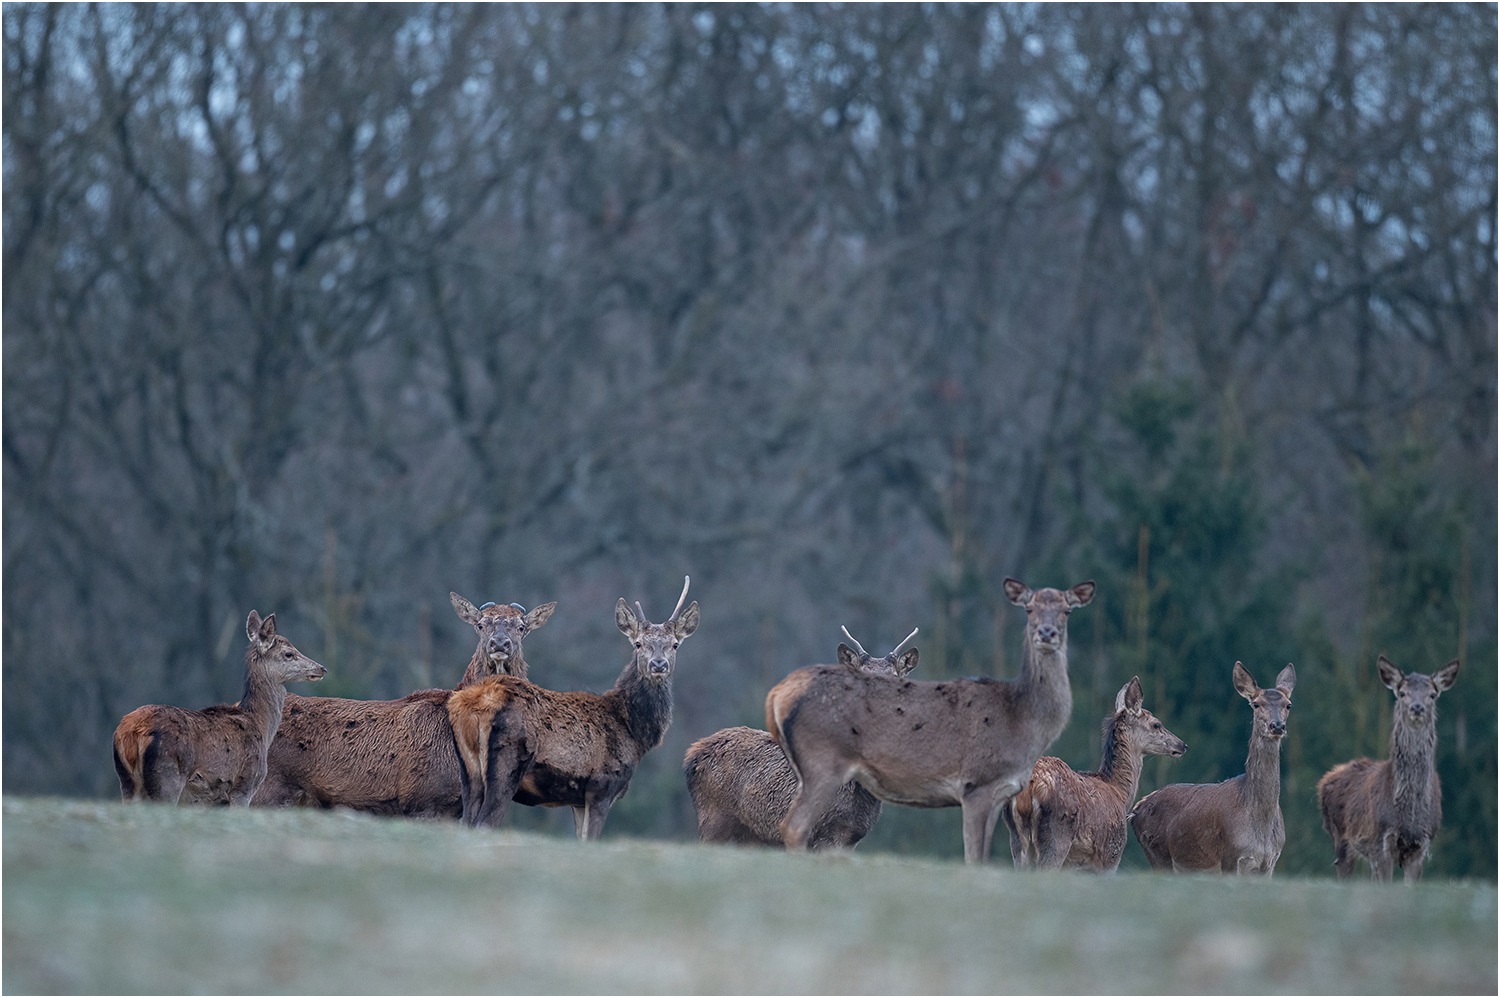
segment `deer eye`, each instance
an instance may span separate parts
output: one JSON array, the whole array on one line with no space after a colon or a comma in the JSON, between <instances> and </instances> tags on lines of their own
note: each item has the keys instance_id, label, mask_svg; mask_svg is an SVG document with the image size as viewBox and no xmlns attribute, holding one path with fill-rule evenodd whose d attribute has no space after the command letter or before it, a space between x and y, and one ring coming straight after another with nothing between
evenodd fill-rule
<instances>
[{"instance_id":1,"label":"deer eye","mask_svg":"<svg viewBox=\"0 0 1500 998\"><path fill-rule=\"evenodd\" d=\"M643 646L641 641L638 640L634 642L634 647L638 649L642 648Z\"/></svg>"}]
</instances>

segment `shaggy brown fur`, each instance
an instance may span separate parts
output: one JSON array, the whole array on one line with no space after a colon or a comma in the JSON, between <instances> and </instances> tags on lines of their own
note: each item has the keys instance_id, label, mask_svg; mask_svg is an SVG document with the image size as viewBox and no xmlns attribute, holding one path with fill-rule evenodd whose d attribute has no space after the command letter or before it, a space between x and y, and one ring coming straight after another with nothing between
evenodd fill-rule
<instances>
[{"instance_id":1,"label":"shaggy brown fur","mask_svg":"<svg viewBox=\"0 0 1500 998\"><path fill-rule=\"evenodd\" d=\"M1390 882L1395 866L1401 866L1406 883L1419 881L1431 841L1441 825L1441 785L1434 766L1437 740L1435 706L1438 696L1455 684L1460 662L1456 659L1429 676L1413 672L1404 675L1382 655L1377 662L1382 681L1396 696L1389 759L1378 761L1360 758L1337 765L1318 780L1317 791L1324 827L1334 841L1336 867L1340 879L1348 879L1359 856L1368 860L1374 880Z\"/></svg>"},{"instance_id":2,"label":"shaggy brown fur","mask_svg":"<svg viewBox=\"0 0 1500 998\"><path fill-rule=\"evenodd\" d=\"M1083 869L1099 873L1113 872L1118 868L1128 836L1126 816L1137 793L1144 754L1182 755L1187 747L1144 707L1139 677L1135 677L1117 693L1113 713L1104 719L1102 763L1099 771L1078 773L1057 757L1041 757L1034 766L1029 784L1002 808L1002 817L1009 831L1013 861L1016 868Z\"/></svg>"},{"instance_id":3,"label":"shaggy brown fur","mask_svg":"<svg viewBox=\"0 0 1500 998\"><path fill-rule=\"evenodd\" d=\"M742 726L725 729L692 743L684 757L684 773L698 819L701 841L784 847L781 827L797 789L797 775L770 733ZM817 821L808 848L853 848L871 829L881 813L881 803L858 783L850 782L841 787L828 811ZM917 664L918 651L914 648L898 655L900 645L885 657L875 659L861 647L856 652L841 642L837 651L839 664L858 671L902 677Z\"/></svg>"},{"instance_id":4,"label":"shaggy brown fur","mask_svg":"<svg viewBox=\"0 0 1500 998\"><path fill-rule=\"evenodd\" d=\"M247 620L246 681L239 703L191 710L165 705L145 705L125 715L114 734L114 759L125 802L144 800L178 803L190 779L202 788L189 799L199 802L247 806L267 773L267 752L280 723L286 692L283 683L319 679L326 673L323 666L300 653L286 638L276 633L274 613L263 620L252 610Z\"/></svg>"},{"instance_id":5,"label":"shaggy brown fur","mask_svg":"<svg viewBox=\"0 0 1500 998\"><path fill-rule=\"evenodd\" d=\"M416 817L458 817L461 813L461 773L449 726L447 703L454 690L422 690L396 700L378 701L288 696L279 733L268 755L268 776L253 801L258 806L348 807L377 814ZM546 623L557 604L548 602L527 612L517 606L488 604L478 609L455 592L449 595L456 614L476 629L479 641L458 689L497 674L526 676L522 644L524 635Z\"/></svg>"},{"instance_id":6,"label":"shaggy brown fur","mask_svg":"<svg viewBox=\"0 0 1500 998\"><path fill-rule=\"evenodd\" d=\"M673 615L663 624L649 623L642 612L632 615L622 597L616 607L616 623L636 650L612 689L604 694L550 691L513 677L493 677L455 693L448 703L449 722L462 766L462 821L473 826L500 825L512 799L527 805L572 806L579 839L598 839L612 803L625 793L641 757L661 741L671 721L671 680L677 648L696 628L700 619L696 601L683 611L687 579Z\"/></svg>"}]
</instances>

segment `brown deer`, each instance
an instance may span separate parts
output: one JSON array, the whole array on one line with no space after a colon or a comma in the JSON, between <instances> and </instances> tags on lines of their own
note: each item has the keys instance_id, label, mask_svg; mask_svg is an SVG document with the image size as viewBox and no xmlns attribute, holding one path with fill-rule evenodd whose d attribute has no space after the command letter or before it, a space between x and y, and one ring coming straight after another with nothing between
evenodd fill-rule
<instances>
[{"instance_id":1,"label":"brown deer","mask_svg":"<svg viewBox=\"0 0 1500 998\"><path fill-rule=\"evenodd\" d=\"M768 732L742 726L725 729L692 743L684 757L684 772L699 824L701 842L783 847L781 827L797 788L797 776L773 737ZM814 827L808 848L852 848L871 830L881 811L881 802L857 783L849 781L840 788L831 806ZM917 666L918 649L899 650L918 633L916 629L883 658L873 657L843 628L854 649L840 642L836 655L841 666L857 671L903 677Z\"/></svg>"},{"instance_id":2,"label":"brown deer","mask_svg":"<svg viewBox=\"0 0 1500 998\"><path fill-rule=\"evenodd\" d=\"M1435 765L1437 735L1435 709L1438 696L1455 684L1460 664L1457 658L1429 676L1414 672L1404 675L1381 654L1377 664L1381 681L1396 694L1389 759L1378 761L1360 758L1337 765L1318 780L1317 793L1324 827L1334 841L1336 870L1340 879L1349 879L1358 856L1368 860L1374 880L1390 882L1394 866L1401 866L1406 884L1420 879L1430 843L1441 824L1441 788Z\"/></svg>"},{"instance_id":3,"label":"brown deer","mask_svg":"<svg viewBox=\"0 0 1500 998\"><path fill-rule=\"evenodd\" d=\"M286 682L317 680L326 674L323 666L300 653L289 640L277 633L274 613L263 619L253 610L247 620L246 680L239 703L192 710L166 705L145 705L125 715L114 734L114 760L125 802L144 800L177 803L191 778L202 787L190 801L247 806L267 773L267 751L280 725Z\"/></svg>"},{"instance_id":4,"label":"brown deer","mask_svg":"<svg viewBox=\"0 0 1500 998\"><path fill-rule=\"evenodd\" d=\"M1057 757L1042 757L1035 763L1029 784L1007 802L1001 814L1009 832L1013 862L1016 868L1062 869L1073 868L1108 874L1117 870L1128 836L1126 816L1137 793L1145 754L1183 755L1187 746L1142 706L1143 696L1139 678L1134 676L1116 695L1113 712L1103 720L1103 758L1099 771L1078 773Z\"/></svg>"},{"instance_id":5,"label":"brown deer","mask_svg":"<svg viewBox=\"0 0 1500 998\"><path fill-rule=\"evenodd\" d=\"M881 801L917 807L962 807L965 862L987 862L1000 807L1026 784L1034 764L1067 723L1072 703L1067 667L1067 616L1091 600L1096 586L1091 580L1064 591L1048 588L1035 591L1009 577L1003 585L1010 601L1026 609L1028 619L1020 677L1005 682L984 678L924 682L855 672L839 666L811 666L793 672L769 692L766 703L768 729L781 746L798 777L799 786L781 830L789 851L807 849L814 829L844 784L854 779Z\"/></svg>"},{"instance_id":6,"label":"brown deer","mask_svg":"<svg viewBox=\"0 0 1500 998\"><path fill-rule=\"evenodd\" d=\"M400 699L381 701L288 696L279 733L269 752L267 778L252 802L258 806L344 806L377 814L433 818L458 818L461 813L461 769L454 749L446 705L454 690L420 690ZM458 690L493 675L527 676L522 644L526 634L546 623L557 605L549 602L527 612L520 604L475 606L454 592L449 595L456 614L476 629L479 641Z\"/></svg>"},{"instance_id":7,"label":"brown deer","mask_svg":"<svg viewBox=\"0 0 1500 998\"><path fill-rule=\"evenodd\" d=\"M687 577L674 613L662 624L649 623L639 602L633 615L622 597L615 608L616 624L632 643L635 653L611 689L603 694L551 691L515 677L492 677L454 693L447 706L453 738L462 766L462 820L471 827L500 825L512 799L528 806L572 806L577 836L583 840L599 839L612 804L625 793L643 755L661 742L671 722L672 701L671 681L678 647L699 625L697 601L682 610L690 581Z\"/></svg>"},{"instance_id":8,"label":"brown deer","mask_svg":"<svg viewBox=\"0 0 1500 998\"><path fill-rule=\"evenodd\" d=\"M1153 869L1180 872L1211 872L1272 875L1285 842L1285 827L1279 803L1280 777L1280 743L1285 733L1296 675L1290 663L1278 675L1275 688L1260 690L1241 662L1236 662L1232 673L1235 689L1251 704L1254 716L1245 773L1216 784L1171 784L1148 795L1137 804L1130 816L1130 823Z\"/></svg>"}]
</instances>

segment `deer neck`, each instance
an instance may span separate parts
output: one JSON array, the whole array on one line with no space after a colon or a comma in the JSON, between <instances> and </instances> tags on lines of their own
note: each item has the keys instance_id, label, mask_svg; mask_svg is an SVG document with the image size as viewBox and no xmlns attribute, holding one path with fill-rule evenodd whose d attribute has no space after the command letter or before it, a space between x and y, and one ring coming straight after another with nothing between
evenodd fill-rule
<instances>
[{"instance_id":1,"label":"deer neck","mask_svg":"<svg viewBox=\"0 0 1500 998\"><path fill-rule=\"evenodd\" d=\"M462 689L490 676L501 675L508 675L527 680L528 667L519 648L508 661L505 669L501 670L494 667L484 649L484 642L477 648L460 682L454 689Z\"/></svg>"},{"instance_id":2,"label":"deer neck","mask_svg":"<svg viewBox=\"0 0 1500 998\"><path fill-rule=\"evenodd\" d=\"M287 694L284 684L272 680L261 662L248 661L245 685L238 707L253 718L265 736L269 739L279 725Z\"/></svg>"},{"instance_id":3,"label":"deer neck","mask_svg":"<svg viewBox=\"0 0 1500 998\"><path fill-rule=\"evenodd\" d=\"M1426 809L1435 777L1436 723L1434 717L1419 728L1399 722L1393 724L1389 768L1393 798L1398 812L1405 816L1412 816Z\"/></svg>"},{"instance_id":4,"label":"deer neck","mask_svg":"<svg viewBox=\"0 0 1500 998\"><path fill-rule=\"evenodd\" d=\"M1055 651L1039 651L1028 633L1018 690L1029 714L1038 720L1038 727L1049 730L1048 743L1066 723L1072 711L1071 687L1067 669L1067 651L1066 638Z\"/></svg>"},{"instance_id":5,"label":"deer neck","mask_svg":"<svg viewBox=\"0 0 1500 998\"><path fill-rule=\"evenodd\" d=\"M624 710L626 722L632 737L644 751L655 747L661 743L671 722L673 701L670 679L660 682L651 681L644 677L633 658L622 672L610 694L618 699Z\"/></svg>"},{"instance_id":6,"label":"deer neck","mask_svg":"<svg viewBox=\"0 0 1500 998\"><path fill-rule=\"evenodd\" d=\"M1106 738L1099 774L1102 780L1119 793L1127 805L1133 802L1137 793L1143 765L1143 754L1113 727Z\"/></svg>"},{"instance_id":7,"label":"deer neck","mask_svg":"<svg viewBox=\"0 0 1500 998\"><path fill-rule=\"evenodd\" d=\"M1246 764L1245 787L1246 804L1256 811L1269 813L1279 808L1280 780L1279 739L1253 735Z\"/></svg>"}]
</instances>

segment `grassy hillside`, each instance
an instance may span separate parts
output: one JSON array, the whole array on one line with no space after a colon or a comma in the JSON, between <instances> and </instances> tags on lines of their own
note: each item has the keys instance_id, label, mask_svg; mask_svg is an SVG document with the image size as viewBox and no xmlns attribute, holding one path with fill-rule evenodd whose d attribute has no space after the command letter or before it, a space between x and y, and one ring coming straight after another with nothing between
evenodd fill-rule
<instances>
[{"instance_id":1,"label":"grassy hillside","mask_svg":"<svg viewBox=\"0 0 1500 998\"><path fill-rule=\"evenodd\" d=\"M3 989L7 993L135 993L706 992L1015 992L1494 993L1496 989L1496 889L1491 883L1426 882L1415 889L1285 878L1263 883L1125 873L1114 878L1016 873L1003 861L984 869L870 853L817 857L614 838L588 846L550 836L306 811L182 809L67 800L4 799Z\"/></svg>"}]
</instances>

